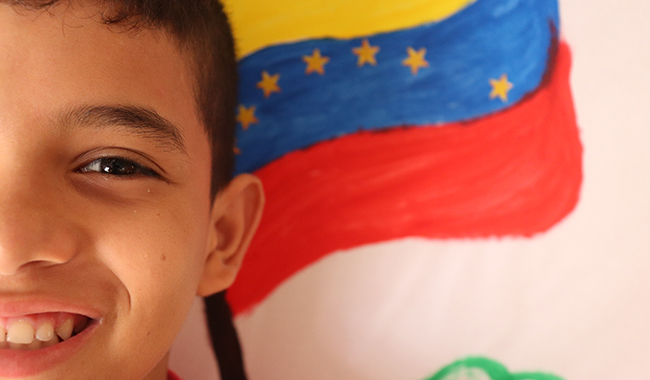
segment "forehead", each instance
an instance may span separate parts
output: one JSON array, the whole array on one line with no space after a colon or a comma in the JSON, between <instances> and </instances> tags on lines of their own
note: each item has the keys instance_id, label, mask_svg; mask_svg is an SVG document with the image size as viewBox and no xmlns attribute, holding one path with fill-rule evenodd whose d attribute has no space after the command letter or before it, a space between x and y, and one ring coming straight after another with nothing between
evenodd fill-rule
<instances>
[{"instance_id":1,"label":"forehead","mask_svg":"<svg viewBox=\"0 0 650 380\"><path fill-rule=\"evenodd\" d=\"M184 134L203 132L197 115L194 94L194 84L188 62L165 31L144 29L128 30L120 26L108 27L100 22L97 8L86 6L71 6L64 4L50 8L46 11L31 11L0 3L0 103L0 107L13 110L10 114L0 115L0 119L50 116L53 112L81 105L103 105L110 104L133 105L153 110L172 123L179 126ZM16 120L1 120L5 122L16 122Z\"/></svg>"}]
</instances>

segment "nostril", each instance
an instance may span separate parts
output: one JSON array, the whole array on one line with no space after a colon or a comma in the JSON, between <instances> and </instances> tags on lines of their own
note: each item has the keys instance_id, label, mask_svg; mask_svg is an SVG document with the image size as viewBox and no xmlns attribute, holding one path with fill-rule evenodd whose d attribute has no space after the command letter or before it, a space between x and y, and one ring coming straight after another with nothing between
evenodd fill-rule
<instances>
[{"instance_id":1,"label":"nostril","mask_svg":"<svg viewBox=\"0 0 650 380\"><path fill-rule=\"evenodd\" d=\"M8 247L0 241L0 276L11 276L23 271L31 269L44 268L64 264L71 260L75 255L77 250L77 246L72 246L70 242L63 244L59 244L54 241L43 249L38 249L37 244L29 245Z\"/></svg>"},{"instance_id":2,"label":"nostril","mask_svg":"<svg viewBox=\"0 0 650 380\"><path fill-rule=\"evenodd\" d=\"M7 277L16 275L20 273L31 269L44 268L65 263L63 262L57 262L45 260L40 260L30 261L11 254L4 254L0 248L0 277L3 276Z\"/></svg>"}]
</instances>

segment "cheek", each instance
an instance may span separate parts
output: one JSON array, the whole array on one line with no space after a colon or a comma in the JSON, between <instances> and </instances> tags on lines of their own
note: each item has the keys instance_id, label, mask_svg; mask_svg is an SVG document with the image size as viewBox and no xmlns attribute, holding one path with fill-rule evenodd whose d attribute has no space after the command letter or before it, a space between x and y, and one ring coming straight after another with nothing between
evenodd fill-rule
<instances>
[{"instance_id":1,"label":"cheek","mask_svg":"<svg viewBox=\"0 0 650 380\"><path fill-rule=\"evenodd\" d=\"M117 349L125 346L148 352L155 361L166 353L181 328L195 298L198 282L202 273L207 235L207 216L196 215L175 208L157 212L138 211L139 216L121 219L118 224L105 231L99 254L103 263L114 275L117 281L116 286L123 290L124 297L117 302L117 318L111 325L112 336L108 346ZM128 356L121 359L128 361Z\"/></svg>"},{"instance_id":2,"label":"cheek","mask_svg":"<svg viewBox=\"0 0 650 380\"><path fill-rule=\"evenodd\" d=\"M203 268L209 220L207 212L190 212L201 208L187 202L182 202L176 207L136 207L125 215L114 216L117 220L107 228L102 229L97 241L98 245L97 250L100 260L112 271L129 295L131 312L137 312L142 306L144 312L158 308L164 309L178 302L187 303L188 309L196 290Z\"/></svg>"}]
</instances>

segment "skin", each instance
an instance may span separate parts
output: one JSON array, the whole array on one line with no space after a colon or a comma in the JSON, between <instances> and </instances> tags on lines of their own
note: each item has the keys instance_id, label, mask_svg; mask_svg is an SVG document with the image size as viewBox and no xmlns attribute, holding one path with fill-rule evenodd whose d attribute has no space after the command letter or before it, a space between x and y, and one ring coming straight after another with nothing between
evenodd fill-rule
<instances>
[{"instance_id":1,"label":"skin","mask_svg":"<svg viewBox=\"0 0 650 380\"><path fill-rule=\"evenodd\" d=\"M231 284L260 217L263 199L260 181L249 175L237 176L213 201L210 197L210 147L193 98L192 73L182 55L164 31L143 30L126 32L100 24L93 6L58 6L45 13L20 10L1 4L0 9L0 203L0 305L16 301L36 302L53 300L77 303L98 312L101 322L90 339L72 357L29 379L166 379L167 352L184 321L195 295L205 296L222 290ZM64 116L75 108L118 105L141 107L154 112L178 128L186 149L177 149L167 138L150 136L108 123L96 125ZM97 172L90 163L103 156L120 156L156 171L160 177L139 173L120 176Z\"/></svg>"}]
</instances>

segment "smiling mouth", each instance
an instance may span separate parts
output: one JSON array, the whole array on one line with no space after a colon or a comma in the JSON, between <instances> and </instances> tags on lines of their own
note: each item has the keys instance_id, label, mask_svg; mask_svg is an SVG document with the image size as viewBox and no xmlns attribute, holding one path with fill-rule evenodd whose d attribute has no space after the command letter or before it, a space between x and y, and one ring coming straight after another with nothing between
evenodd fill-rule
<instances>
[{"instance_id":1,"label":"smiling mouth","mask_svg":"<svg viewBox=\"0 0 650 380\"><path fill-rule=\"evenodd\" d=\"M4 318L0 317L0 349L25 350L35 350L52 346L69 339L80 333L94 321L84 315L58 312L56 313L47 313L28 315L20 317Z\"/></svg>"}]
</instances>

